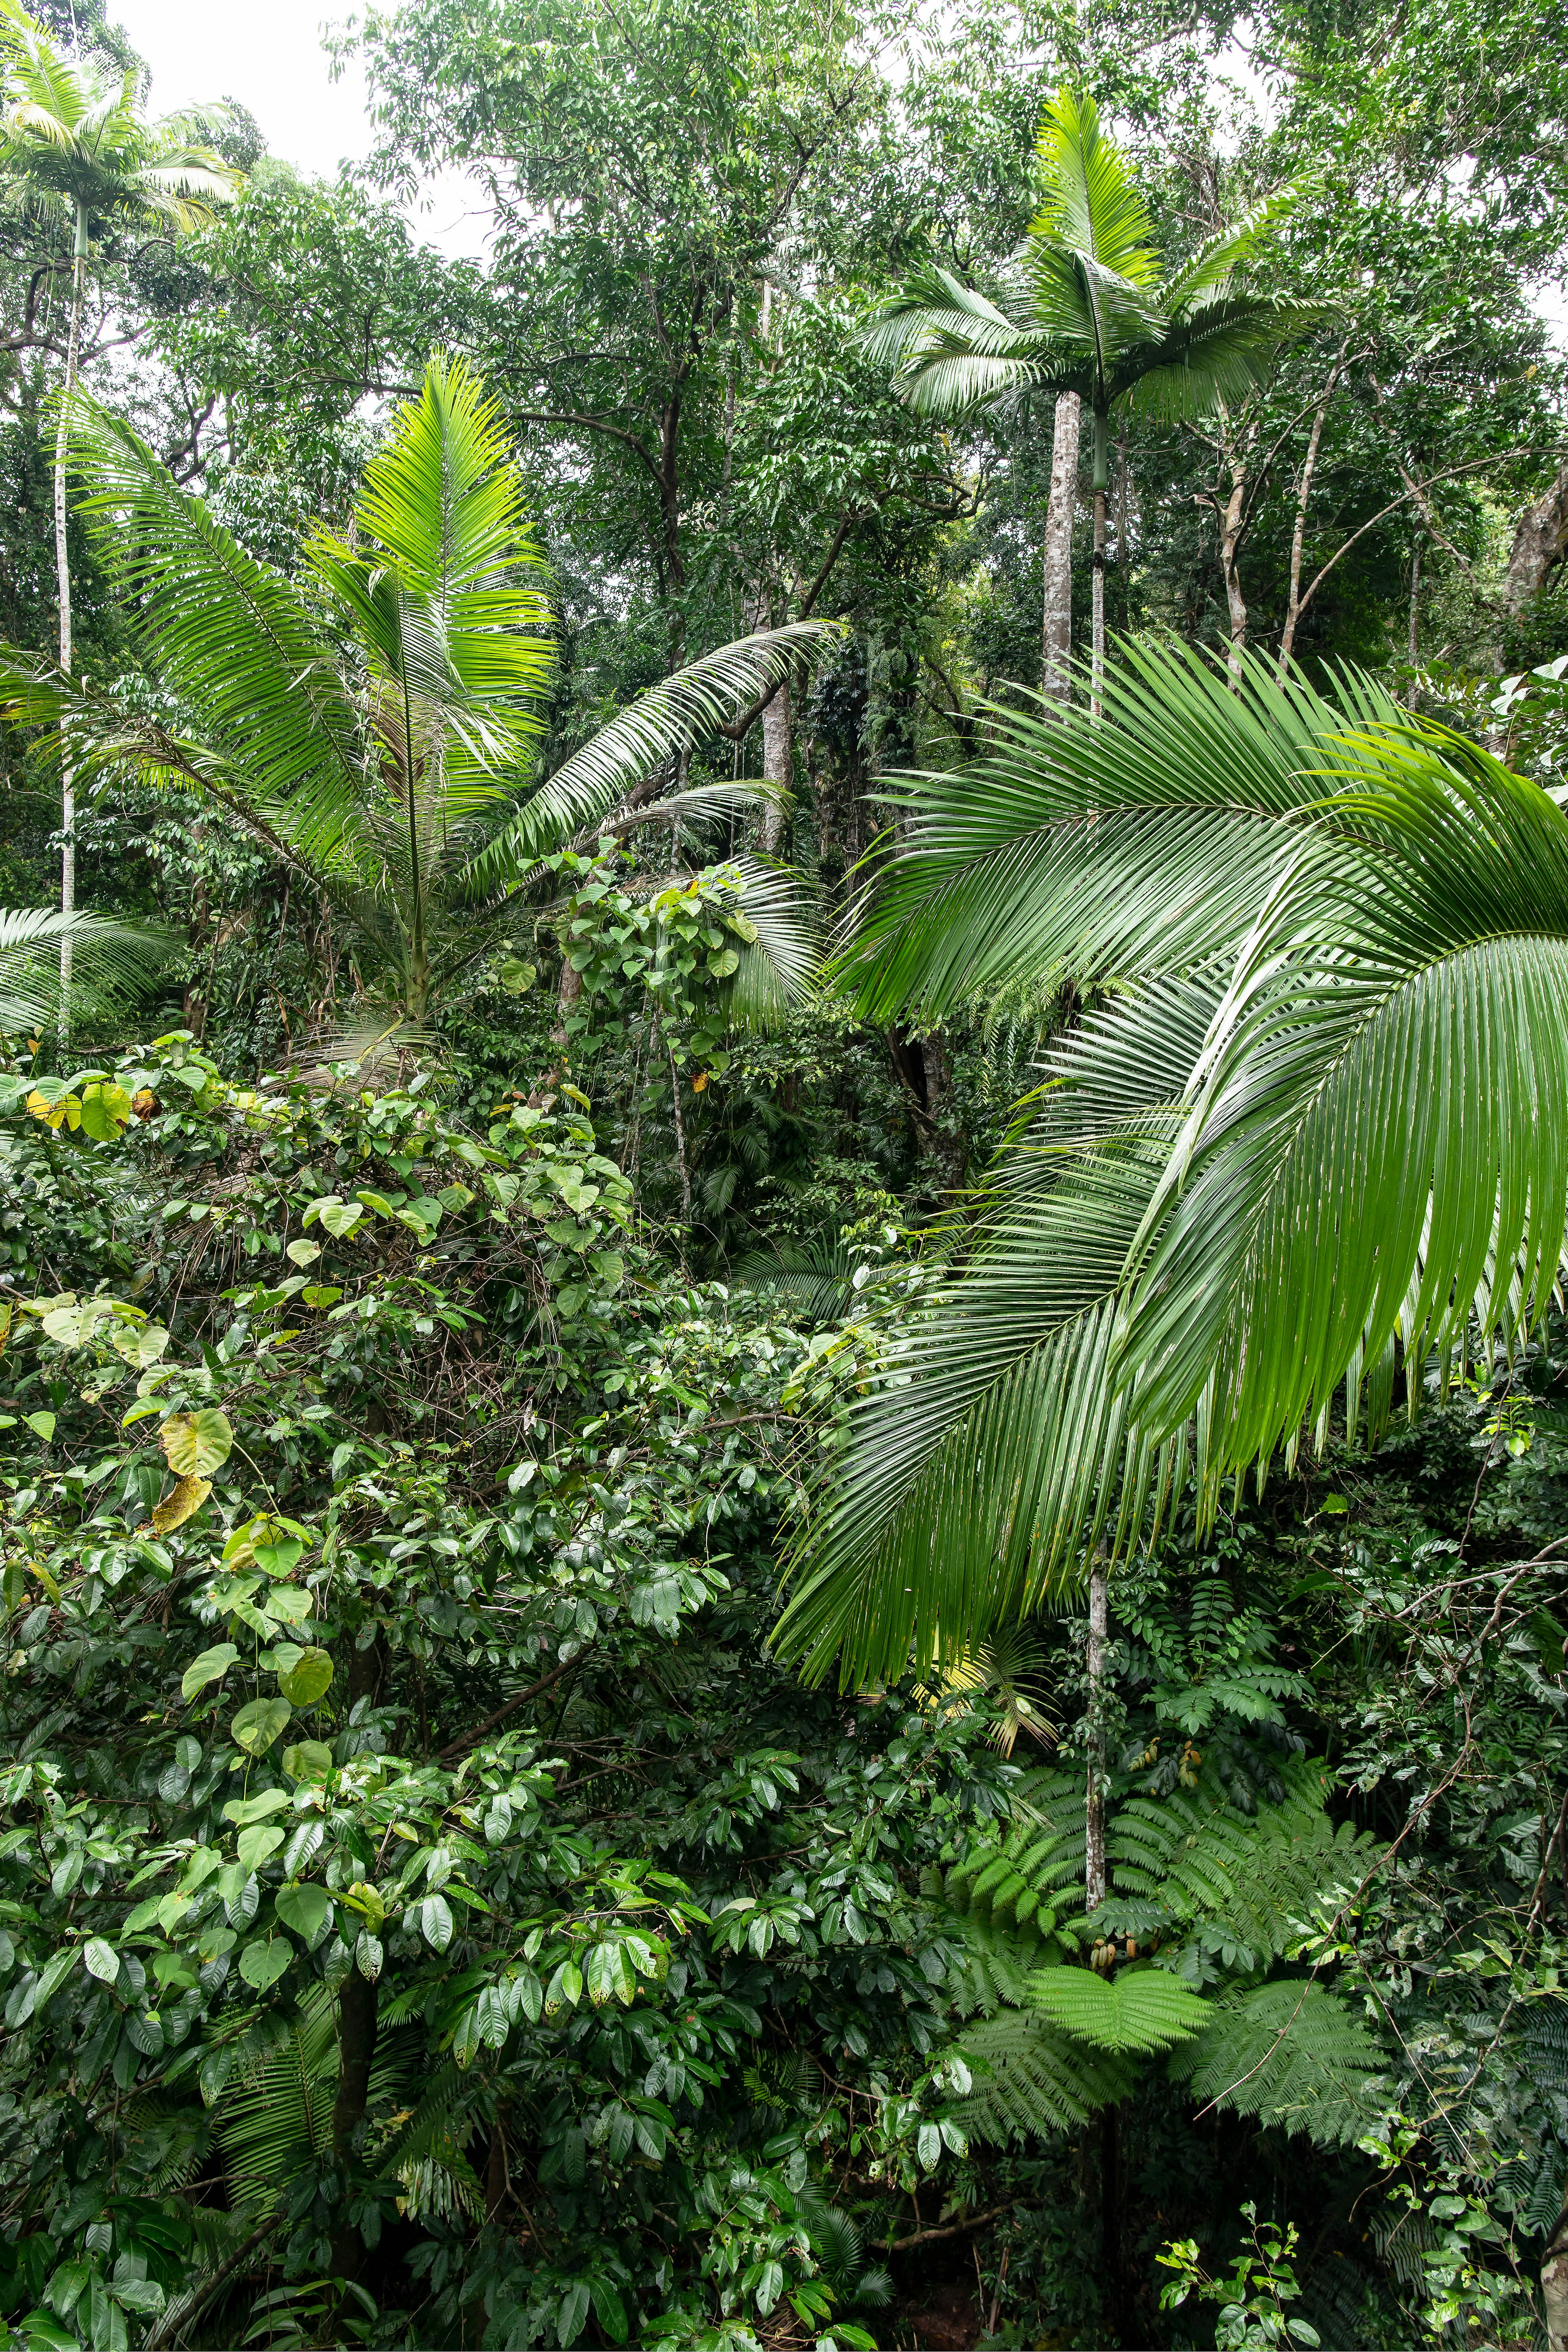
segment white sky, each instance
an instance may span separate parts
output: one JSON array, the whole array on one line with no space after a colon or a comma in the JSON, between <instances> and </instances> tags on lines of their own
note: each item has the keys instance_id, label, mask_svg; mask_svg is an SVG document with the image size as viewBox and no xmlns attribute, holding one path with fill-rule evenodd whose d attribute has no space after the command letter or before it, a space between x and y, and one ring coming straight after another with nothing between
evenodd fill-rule
<instances>
[{"instance_id":1,"label":"white sky","mask_svg":"<svg viewBox=\"0 0 1568 2352\"><path fill-rule=\"evenodd\" d=\"M153 70L148 110L157 116L205 100L232 98L248 108L259 124L271 153L312 175L335 178L341 162L363 160L373 145L363 74L353 65L334 84L321 43L321 27L348 13L330 0L111 0L110 12ZM488 215L477 192L458 174L445 174L430 184L414 218L421 238L454 257L481 257Z\"/></svg>"}]
</instances>

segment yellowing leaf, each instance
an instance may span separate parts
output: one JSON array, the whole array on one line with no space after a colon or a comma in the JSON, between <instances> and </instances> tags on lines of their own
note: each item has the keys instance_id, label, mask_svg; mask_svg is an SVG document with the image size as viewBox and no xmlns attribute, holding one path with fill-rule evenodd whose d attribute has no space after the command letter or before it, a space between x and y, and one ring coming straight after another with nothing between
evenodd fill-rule
<instances>
[{"instance_id":1,"label":"yellowing leaf","mask_svg":"<svg viewBox=\"0 0 1568 2352\"><path fill-rule=\"evenodd\" d=\"M199 1509L210 1495L212 1488L210 1480L190 1476L183 1476L177 1480L170 1493L160 1501L152 1513L152 1524L158 1534L165 1534L181 1526Z\"/></svg>"},{"instance_id":2,"label":"yellowing leaf","mask_svg":"<svg viewBox=\"0 0 1568 2352\"><path fill-rule=\"evenodd\" d=\"M226 1414L210 1407L193 1413L176 1413L162 1425L158 1437L170 1468L178 1476L207 1477L226 1461L233 1446L233 1430Z\"/></svg>"},{"instance_id":3,"label":"yellowing leaf","mask_svg":"<svg viewBox=\"0 0 1568 2352\"><path fill-rule=\"evenodd\" d=\"M286 1254L294 1264L303 1268L310 1265L321 1256L321 1251L318 1244L303 1239L297 1239L288 1244Z\"/></svg>"},{"instance_id":4,"label":"yellowing leaf","mask_svg":"<svg viewBox=\"0 0 1568 2352\"><path fill-rule=\"evenodd\" d=\"M80 1124L82 1131L95 1141L110 1141L118 1139L132 1116L132 1096L122 1087L111 1081L105 1081L84 1087L80 1104Z\"/></svg>"}]
</instances>

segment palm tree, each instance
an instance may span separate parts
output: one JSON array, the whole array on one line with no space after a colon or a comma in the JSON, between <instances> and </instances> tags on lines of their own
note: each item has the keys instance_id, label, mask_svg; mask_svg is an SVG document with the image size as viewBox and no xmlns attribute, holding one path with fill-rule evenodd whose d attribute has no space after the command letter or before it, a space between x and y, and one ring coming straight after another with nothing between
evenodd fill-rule
<instances>
[{"instance_id":1,"label":"palm tree","mask_svg":"<svg viewBox=\"0 0 1568 2352\"><path fill-rule=\"evenodd\" d=\"M498 408L462 362L436 359L364 475L353 545L320 530L306 541L300 584L250 556L216 520L204 499L181 489L127 424L82 394L72 459L161 709L129 709L19 648L0 647L12 717L48 727L85 769L196 789L303 877L334 893L348 910L359 971L380 988L382 1040L416 1041L524 915L546 855L599 829L680 822L757 798L755 787L689 791L628 808L627 794L668 764L705 725L746 706L831 630L809 622L719 649L658 685L542 782L530 786L540 725L533 709L552 672L544 568L523 522L521 479ZM810 959L777 870L739 861L745 908L758 937L741 947L729 991L731 1013L765 1016L801 985Z\"/></svg>"},{"instance_id":2,"label":"palm tree","mask_svg":"<svg viewBox=\"0 0 1568 2352\"><path fill-rule=\"evenodd\" d=\"M1098 704L1104 663L1104 562L1111 415L1119 409L1167 420L1194 418L1239 397L1261 378L1285 341L1321 322L1322 310L1231 289L1236 270L1267 244L1293 199L1286 191L1205 245L1188 266L1163 280L1149 219L1123 155L1100 133L1095 102L1065 88L1047 110L1038 142L1045 201L992 300L936 265L928 266L880 307L867 334L872 355L899 364L899 388L913 408L936 416L958 416L1034 388L1058 394L1058 435L1071 439L1073 465L1054 468L1047 538L1063 551L1047 596L1047 691L1066 698L1071 510L1076 490L1077 403L1087 402L1092 413L1094 516L1092 694Z\"/></svg>"},{"instance_id":3,"label":"palm tree","mask_svg":"<svg viewBox=\"0 0 1568 2352\"><path fill-rule=\"evenodd\" d=\"M905 845L841 973L865 1018L936 1019L1048 971L1121 974L1115 993L1049 1055L1041 1088L963 1227L930 1307L888 1346L880 1384L851 1406L847 1444L824 1473L779 1637L784 1650L849 1681L931 1673L1135 1549L1190 1471L1209 1519L1222 1482L1322 1435L1340 1400L1348 1433L1385 1424L1401 1374L1414 1412L1431 1361L1447 1370L1527 1332L1546 1307L1563 1255L1568 1199L1568 817L1542 790L1347 673L1329 696L1247 656L1237 692L1194 652L1130 647L1107 678L1104 719L1008 719L995 751L970 772L914 788Z\"/></svg>"},{"instance_id":4,"label":"palm tree","mask_svg":"<svg viewBox=\"0 0 1568 2352\"><path fill-rule=\"evenodd\" d=\"M209 148L191 142L208 119L187 116L151 122L137 107L138 75L104 58L68 58L16 0L0 0L0 60L4 72L4 110L0 116L0 185L8 205L51 230L63 226L71 246L71 275L65 372L58 416L54 476L54 506L60 669L72 669L72 620L67 538L67 459L78 371L87 268L94 243L122 230L150 227L165 234L181 234L210 222L243 180ZM61 912L68 917L75 907L75 774L68 760L63 769ZM73 931L68 923L60 936L61 980L59 1019L68 1023Z\"/></svg>"},{"instance_id":5,"label":"palm tree","mask_svg":"<svg viewBox=\"0 0 1568 2352\"><path fill-rule=\"evenodd\" d=\"M57 1024L59 1011L58 955L65 937L82 953L78 973L79 1000L110 1019L129 998L146 990L150 968L171 952L174 941L144 927L116 923L77 910L67 916L47 909L0 909L0 1036L18 1037ZM11 1084L10 1095L26 1091L26 1080Z\"/></svg>"}]
</instances>

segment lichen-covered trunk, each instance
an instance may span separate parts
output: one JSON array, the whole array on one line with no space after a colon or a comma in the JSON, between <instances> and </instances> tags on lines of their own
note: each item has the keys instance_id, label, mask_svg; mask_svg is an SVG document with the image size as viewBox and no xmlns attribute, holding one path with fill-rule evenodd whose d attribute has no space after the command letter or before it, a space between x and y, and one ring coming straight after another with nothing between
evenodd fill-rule
<instances>
[{"instance_id":1,"label":"lichen-covered trunk","mask_svg":"<svg viewBox=\"0 0 1568 2352\"><path fill-rule=\"evenodd\" d=\"M1086 1913L1092 1914L1106 1898L1106 1754L1103 1702L1103 1689L1108 1636L1108 1572L1103 1554L1098 1554L1090 1563L1089 1591L1089 1621L1086 1655L1089 1719L1086 1801Z\"/></svg>"},{"instance_id":2,"label":"lichen-covered trunk","mask_svg":"<svg viewBox=\"0 0 1568 2352\"><path fill-rule=\"evenodd\" d=\"M1044 638L1042 686L1047 698L1065 703L1070 698L1071 605L1071 562L1078 474L1080 406L1079 394L1064 392L1056 401L1050 488L1044 543Z\"/></svg>"},{"instance_id":3,"label":"lichen-covered trunk","mask_svg":"<svg viewBox=\"0 0 1568 2352\"><path fill-rule=\"evenodd\" d=\"M762 819L761 847L765 855L777 855L783 839L788 814L788 797L793 792L793 741L790 690L787 679L780 684L762 714L763 746L763 777L772 793Z\"/></svg>"}]
</instances>

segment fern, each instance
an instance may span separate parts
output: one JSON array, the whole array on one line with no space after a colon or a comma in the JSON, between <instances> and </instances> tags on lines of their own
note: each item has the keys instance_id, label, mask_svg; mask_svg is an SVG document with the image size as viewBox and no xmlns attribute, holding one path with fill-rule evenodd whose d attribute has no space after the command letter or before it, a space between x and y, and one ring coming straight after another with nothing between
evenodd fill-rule
<instances>
[{"instance_id":1,"label":"fern","mask_svg":"<svg viewBox=\"0 0 1568 2352\"><path fill-rule=\"evenodd\" d=\"M1136 1967L1119 1971L1111 1981L1085 1968L1059 1967L1038 1969L1028 1979L1026 1996L1029 2005L1075 2042L1116 2053L1151 2053L1197 2033L1207 2023L1207 2007L1187 1986L1163 1969Z\"/></svg>"},{"instance_id":2,"label":"fern","mask_svg":"<svg viewBox=\"0 0 1568 2352\"><path fill-rule=\"evenodd\" d=\"M1201 2099L1328 2145L1355 2140L1377 2114L1376 2087L1384 2067L1378 2045L1345 2004L1325 1988L1309 1980L1275 1982L1207 2004L1211 2020L1203 2033L1173 2054L1169 2072Z\"/></svg>"},{"instance_id":3,"label":"fern","mask_svg":"<svg viewBox=\"0 0 1568 2352\"><path fill-rule=\"evenodd\" d=\"M1024 2011L1009 2011L966 2029L958 2049L974 2076L971 2092L956 2108L956 2118L972 2137L994 2142L1075 2131L1104 2105L1121 2101L1134 2089L1138 2073L1127 2057L1075 2042L1042 2019Z\"/></svg>"}]
</instances>

